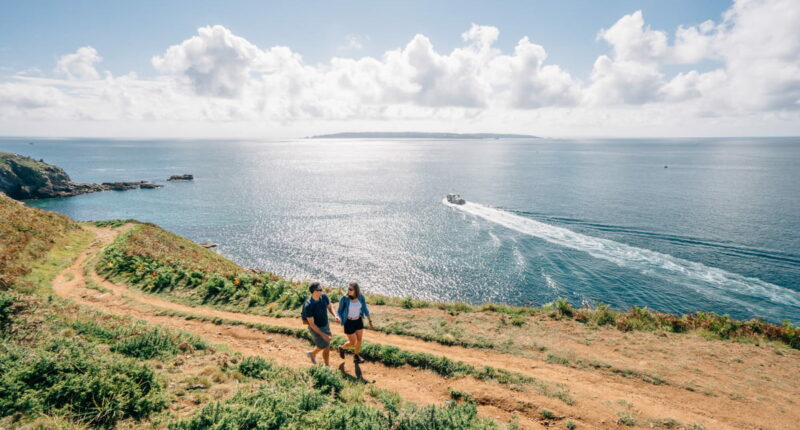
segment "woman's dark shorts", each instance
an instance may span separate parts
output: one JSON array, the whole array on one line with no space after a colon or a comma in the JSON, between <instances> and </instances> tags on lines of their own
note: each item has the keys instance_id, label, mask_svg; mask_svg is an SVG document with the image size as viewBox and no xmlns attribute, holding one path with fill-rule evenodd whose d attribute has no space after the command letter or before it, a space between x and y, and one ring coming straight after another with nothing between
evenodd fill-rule
<instances>
[{"instance_id":1,"label":"woman's dark shorts","mask_svg":"<svg viewBox=\"0 0 800 430\"><path fill-rule=\"evenodd\" d=\"M355 332L364 328L363 319L359 318L360 319L352 320L349 319L345 322L344 329L345 334L350 335L355 333Z\"/></svg>"}]
</instances>

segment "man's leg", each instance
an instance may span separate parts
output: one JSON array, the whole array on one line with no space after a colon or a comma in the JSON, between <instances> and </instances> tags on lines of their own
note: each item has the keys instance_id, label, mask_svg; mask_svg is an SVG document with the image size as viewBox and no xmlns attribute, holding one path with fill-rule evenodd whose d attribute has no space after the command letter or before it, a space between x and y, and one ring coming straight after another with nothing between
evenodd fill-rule
<instances>
[{"instance_id":1,"label":"man's leg","mask_svg":"<svg viewBox=\"0 0 800 430\"><path fill-rule=\"evenodd\" d=\"M306 354L309 358L311 360L312 364L316 364L316 355L323 349L319 348L316 348L316 346L313 350L309 351L306 352Z\"/></svg>"},{"instance_id":2,"label":"man's leg","mask_svg":"<svg viewBox=\"0 0 800 430\"><path fill-rule=\"evenodd\" d=\"M322 350L323 356L323 360L326 366L330 365L329 364L329 360L330 346L329 346Z\"/></svg>"}]
</instances>

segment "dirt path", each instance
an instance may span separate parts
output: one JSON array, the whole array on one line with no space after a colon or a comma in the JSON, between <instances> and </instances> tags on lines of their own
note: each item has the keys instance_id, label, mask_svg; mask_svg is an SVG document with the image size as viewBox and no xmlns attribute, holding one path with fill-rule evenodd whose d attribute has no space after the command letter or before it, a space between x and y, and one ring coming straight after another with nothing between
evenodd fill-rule
<instances>
[{"instance_id":1,"label":"dirt path","mask_svg":"<svg viewBox=\"0 0 800 430\"><path fill-rule=\"evenodd\" d=\"M673 419L685 424L700 423L708 429L725 428L791 428L792 423L800 420L800 414L796 411L778 420L773 412L742 400L708 395L669 385L654 385L640 380L583 369L575 369L538 360L484 350L446 346L413 338L368 331L366 337L369 342L393 345L406 350L444 356L476 366L487 365L531 376L551 386L566 386L575 402L570 406L560 400L540 394L534 387L522 393L494 383L469 378L447 379L429 372L407 367L393 368L373 363L363 364L359 370L365 379L380 387L395 391L405 399L422 404L440 404L449 398L449 387L470 393L478 402L481 415L507 421L513 415L519 415L522 428L564 427L563 422L542 420L539 411L544 408L555 412L556 416L569 418L581 428L628 428L618 423L620 413L635 414L646 427L655 426L656 420ZM117 314L125 314L159 325L193 332L213 342L224 344L243 354L269 357L282 364L297 367L310 365L302 353L309 348L305 341L287 336L269 334L240 326L228 326L170 316L157 316L158 310L170 310L216 318L297 328L303 326L297 318L275 318L182 305L107 281L89 268L88 279L110 292L104 293L87 288L83 265L115 237L121 229L92 228L97 240L68 268L53 281L54 291L60 296ZM349 373L355 373L350 358L343 362L336 356L330 362Z\"/></svg>"}]
</instances>

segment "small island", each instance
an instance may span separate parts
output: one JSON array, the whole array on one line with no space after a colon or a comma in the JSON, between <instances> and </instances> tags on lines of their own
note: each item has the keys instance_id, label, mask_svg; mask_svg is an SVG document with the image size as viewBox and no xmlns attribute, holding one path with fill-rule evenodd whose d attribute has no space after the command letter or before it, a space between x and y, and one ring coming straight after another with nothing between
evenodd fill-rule
<instances>
[{"instance_id":1,"label":"small island","mask_svg":"<svg viewBox=\"0 0 800 430\"><path fill-rule=\"evenodd\" d=\"M428 132L341 132L343 133L326 134L307 137L310 139L330 139L353 138L403 139L537 139L540 137L532 135L492 133L450 133Z\"/></svg>"}]
</instances>

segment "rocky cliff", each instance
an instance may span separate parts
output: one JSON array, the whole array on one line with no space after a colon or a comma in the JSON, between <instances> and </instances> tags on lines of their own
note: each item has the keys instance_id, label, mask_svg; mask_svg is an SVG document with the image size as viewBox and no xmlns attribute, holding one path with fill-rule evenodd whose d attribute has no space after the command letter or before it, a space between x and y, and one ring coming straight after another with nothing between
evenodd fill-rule
<instances>
[{"instance_id":1,"label":"rocky cliff","mask_svg":"<svg viewBox=\"0 0 800 430\"><path fill-rule=\"evenodd\" d=\"M107 182L102 184L84 183L73 182L64 170L56 166L32 158L5 152L0 152L0 191L12 198L20 200L71 196L88 193L109 190L122 190L138 188L150 188L159 186L142 181L132 182Z\"/></svg>"}]
</instances>

